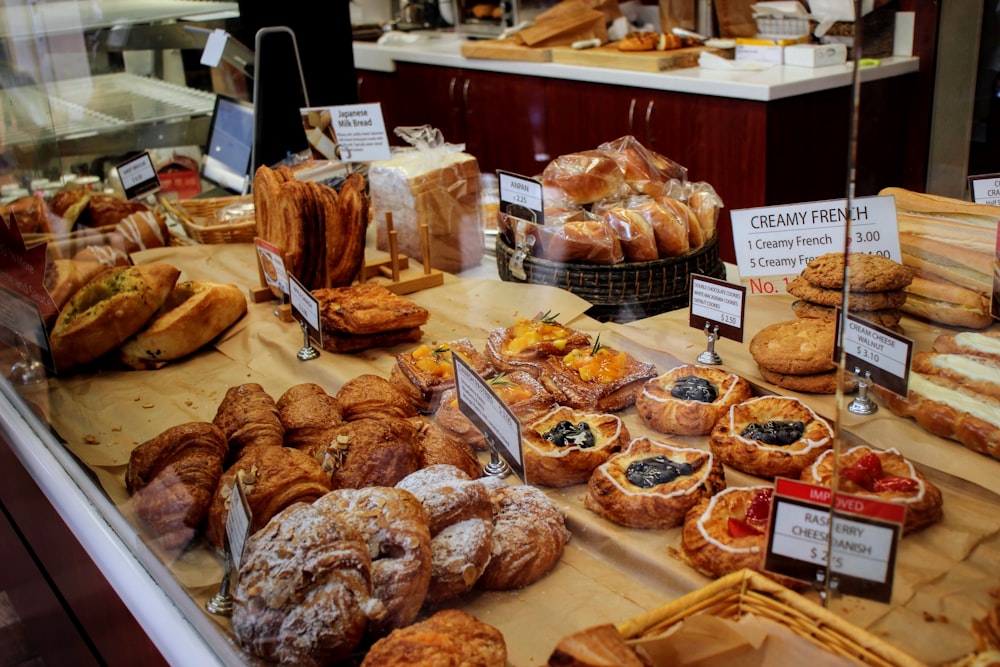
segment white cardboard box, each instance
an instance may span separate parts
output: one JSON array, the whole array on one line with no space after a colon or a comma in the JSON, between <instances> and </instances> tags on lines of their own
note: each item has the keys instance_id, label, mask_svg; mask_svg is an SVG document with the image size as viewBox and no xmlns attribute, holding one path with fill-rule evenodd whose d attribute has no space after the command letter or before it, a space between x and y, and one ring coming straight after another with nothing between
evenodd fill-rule
<instances>
[{"instance_id":1,"label":"white cardboard box","mask_svg":"<svg viewBox=\"0 0 1000 667\"><path fill-rule=\"evenodd\" d=\"M805 44L786 46L784 54L784 64L792 66L814 67L822 67L846 63L847 46L843 44L835 43L828 44Z\"/></svg>"},{"instance_id":2,"label":"white cardboard box","mask_svg":"<svg viewBox=\"0 0 1000 667\"><path fill-rule=\"evenodd\" d=\"M737 43L734 56L735 61L758 62L776 64L783 64L782 53L785 47L776 45L741 44Z\"/></svg>"}]
</instances>

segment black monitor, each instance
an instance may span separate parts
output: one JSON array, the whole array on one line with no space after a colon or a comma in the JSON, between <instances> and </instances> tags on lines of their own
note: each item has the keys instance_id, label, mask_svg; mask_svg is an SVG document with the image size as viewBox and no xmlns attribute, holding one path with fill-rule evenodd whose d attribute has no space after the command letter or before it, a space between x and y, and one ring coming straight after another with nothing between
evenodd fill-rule
<instances>
[{"instance_id":1,"label":"black monitor","mask_svg":"<svg viewBox=\"0 0 1000 667\"><path fill-rule=\"evenodd\" d=\"M254 119L253 151L251 169L253 174L260 165L273 166L294 155L310 151L302 121L300 109L310 106L303 76L295 35L291 29L283 26L261 28L256 34L253 97Z\"/></svg>"},{"instance_id":2,"label":"black monitor","mask_svg":"<svg viewBox=\"0 0 1000 667\"><path fill-rule=\"evenodd\" d=\"M217 95L210 127L208 143L202 168L202 178L231 193L241 194L247 191L247 184L249 180L254 131L254 110L251 104L223 95Z\"/></svg>"}]
</instances>

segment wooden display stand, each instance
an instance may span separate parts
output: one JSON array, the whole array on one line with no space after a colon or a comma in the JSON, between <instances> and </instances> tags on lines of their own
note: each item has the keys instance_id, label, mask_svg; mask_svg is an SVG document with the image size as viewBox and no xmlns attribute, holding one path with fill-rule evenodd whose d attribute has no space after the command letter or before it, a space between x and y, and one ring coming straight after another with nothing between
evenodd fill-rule
<instances>
[{"instance_id":1,"label":"wooden display stand","mask_svg":"<svg viewBox=\"0 0 1000 667\"><path fill-rule=\"evenodd\" d=\"M397 233L393 226L391 213L386 213L386 222L389 244L389 257L377 260L366 260L361 273L360 281L377 280L392 292L402 295L441 285L444 277L442 272L431 268L430 257L429 230L426 222L419 225L420 232L422 255L420 268L410 268L408 257L399 255Z\"/></svg>"}]
</instances>

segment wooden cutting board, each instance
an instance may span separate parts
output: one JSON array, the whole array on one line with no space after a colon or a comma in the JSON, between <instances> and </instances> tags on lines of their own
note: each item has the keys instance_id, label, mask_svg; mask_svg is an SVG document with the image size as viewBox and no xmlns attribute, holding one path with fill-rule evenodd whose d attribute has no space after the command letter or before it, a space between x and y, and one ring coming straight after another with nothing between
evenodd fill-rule
<instances>
[{"instance_id":1,"label":"wooden cutting board","mask_svg":"<svg viewBox=\"0 0 1000 667\"><path fill-rule=\"evenodd\" d=\"M620 51L615 43L587 49L574 49L570 47L553 47L551 59L553 63L654 72L697 66L700 54L704 52L719 53L718 49L700 46L661 51L644 51L636 52Z\"/></svg>"},{"instance_id":2,"label":"wooden cutting board","mask_svg":"<svg viewBox=\"0 0 1000 667\"><path fill-rule=\"evenodd\" d=\"M461 44L461 55L467 58L473 58L503 60L513 60L535 62L550 62L552 58L552 52L551 48L530 47L507 40L467 40Z\"/></svg>"}]
</instances>

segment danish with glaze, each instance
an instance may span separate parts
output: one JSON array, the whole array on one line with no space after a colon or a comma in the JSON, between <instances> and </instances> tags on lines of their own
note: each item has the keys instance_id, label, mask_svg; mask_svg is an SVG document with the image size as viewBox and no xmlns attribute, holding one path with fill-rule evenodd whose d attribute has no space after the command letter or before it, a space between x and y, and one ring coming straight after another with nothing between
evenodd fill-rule
<instances>
[{"instance_id":1,"label":"danish with glaze","mask_svg":"<svg viewBox=\"0 0 1000 667\"><path fill-rule=\"evenodd\" d=\"M590 477L584 503L586 508L615 523L634 528L668 528L682 524L687 512L701 499L709 497L726 486L723 466L711 453L700 449L680 447L658 442L646 437L633 439L626 449L599 466Z\"/></svg>"},{"instance_id":2,"label":"danish with glaze","mask_svg":"<svg viewBox=\"0 0 1000 667\"><path fill-rule=\"evenodd\" d=\"M522 440L525 476L533 484L555 487L563 487L586 482L597 467L605 462L629 442L630 435L624 422L616 415L578 410L564 406L559 406L522 428Z\"/></svg>"},{"instance_id":3,"label":"danish with glaze","mask_svg":"<svg viewBox=\"0 0 1000 667\"><path fill-rule=\"evenodd\" d=\"M633 405L642 386L658 374L654 365L638 360L628 353L603 345L598 341L591 348L576 348L564 355L547 357L541 364L540 380L553 396L558 404L578 409L606 412L615 412Z\"/></svg>"},{"instance_id":4,"label":"danish with glaze","mask_svg":"<svg viewBox=\"0 0 1000 667\"><path fill-rule=\"evenodd\" d=\"M732 405L748 400L753 393L750 383L738 375L708 366L692 365L682 365L646 382L636 399L636 406L639 416L646 425L660 432L684 435L708 435L720 417L727 412Z\"/></svg>"},{"instance_id":5,"label":"danish with glaze","mask_svg":"<svg viewBox=\"0 0 1000 667\"><path fill-rule=\"evenodd\" d=\"M725 464L747 473L764 477L784 476L798 478L804 469L813 463L822 452L832 447L835 437L831 425L801 401L793 397L775 396L761 396L735 405L717 422L709 437L710 450Z\"/></svg>"},{"instance_id":6,"label":"danish with glaze","mask_svg":"<svg viewBox=\"0 0 1000 667\"><path fill-rule=\"evenodd\" d=\"M422 345L411 351L396 355L396 362L392 369L390 379L410 397L412 403L421 413L428 414L436 410L444 392L455 385L455 372L452 354L458 352L480 376L486 378L493 375L494 370L488 359L476 349L469 339L464 338L448 343L444 343L434 346Z\"/></svg>"},{"instance_id":7,"label":"danish with glaze","mask_svg":"<svg viewBox=\"0 0 1000 667\"><path fill-rule=\"evenodd\" d=\"M536 377L540 374L539 362L546 357L565 354L572 349L591 346L591 338L589 334L566 326L560 323L548 312L533 319L519 318L512 326L495 329L488 335L484 351L486 356L498 371L512 372L516 370L522 370Z\"/></svg>"},{"instance_id":8,"label":"danish with glaze","mask_svg":"<svg viewBox=\"0 0 1000 667\"><path fill-rule=\"evenodd\" d=\"M747 487L729 487L710 497L703 498L685 515L681 537L681 550L689 564L704 575L715 578L746 568L762 572L766 551L768 528L773 491L772 486L751 486Z\"/></svg>"},{"instance_id":9,"label":"danish with glaze","mask_svg":"<svg viewBox=\"0 0 1000 667\"><path fill-rule=\"evenodd\" d=\"M874 497L880 500L902 505L907 509L903 529L904 534L921 529L939 520L943 515L941 491L895 449L875 450L865 446L857 446L841 453L839 462L840 490L847 493ZM828 487L832 485L834 456L833 450L827 450L810 466L803 471L801 481Z\"/></svg>"}]
</instances>

